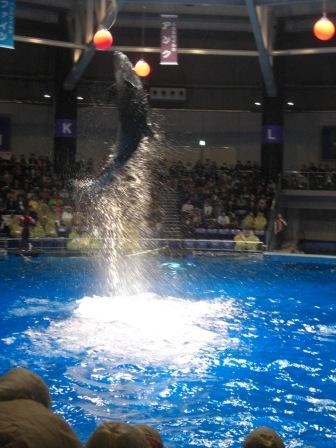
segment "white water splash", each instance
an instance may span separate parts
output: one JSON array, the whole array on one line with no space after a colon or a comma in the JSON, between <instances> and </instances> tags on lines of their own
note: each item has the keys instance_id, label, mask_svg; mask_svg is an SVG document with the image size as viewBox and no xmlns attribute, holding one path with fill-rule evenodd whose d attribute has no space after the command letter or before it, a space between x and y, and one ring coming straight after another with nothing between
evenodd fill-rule
<instances>
[{"instance_id":1,"label":"white water splash","mask_svg":"<svg viewBox=\"0 0 336 448\"><path fill-rule=\"evenodd\" d=\"M238 343L227 335L230 321L237 311L232 300L218 301L213 302L179 299L171 297L161 297L155 294L145 293L132 296L100 297L84 297L78 304L71 317L59 322L52 322L44 332L29 331L28 335L40 349L54 351L78 353L85 357L107 357L117 363L134 364L140 366L160 366L182 368L201 367L210 357L214 349L222 350Z\"/></svg>"}]
</instances>

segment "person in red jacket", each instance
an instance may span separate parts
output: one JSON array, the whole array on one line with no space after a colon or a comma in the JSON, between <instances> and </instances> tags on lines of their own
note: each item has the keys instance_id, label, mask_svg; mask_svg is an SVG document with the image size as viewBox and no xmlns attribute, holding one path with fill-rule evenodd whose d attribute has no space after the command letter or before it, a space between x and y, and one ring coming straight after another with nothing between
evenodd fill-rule
<instances>
[{"instance_id":1,"label":"person in red jacket","mask_svg":"<svg viewBox=\"0 0 336 448\"><path fill-rule=\"evenodd\" d=\"M273 231L276 239L275 248L276 249L278 250L282 248L282 245L284 241L286 226L287 228L287 223L283 217L281 213L278 213L276 219L274 220L273 227Z\"/></svg>"}]
</instances>

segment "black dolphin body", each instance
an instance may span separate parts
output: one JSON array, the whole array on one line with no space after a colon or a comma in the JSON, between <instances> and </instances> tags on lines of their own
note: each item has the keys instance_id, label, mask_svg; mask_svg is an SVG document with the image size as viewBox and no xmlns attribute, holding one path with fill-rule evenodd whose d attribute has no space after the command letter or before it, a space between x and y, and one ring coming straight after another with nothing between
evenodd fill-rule
<instances>
[{"instance_id":1,"label":"black dolphin body","mask_svg":"<svg viewBox=\"0 0 336 448\"><path fill-rule=\"evenodd\" d=\"M132 65L126 55L120 52L114 52L113 56L116 82L117 102L120 123L117 140L115 157L111 160L103 170L101 174L93 183L90 189L92 194L99 194L111 183L120 170L128 161L132 156L145 136L153 135L150 128L147 118L149 110L147 95L143 88L142 83L135 73Z\"/></svg>"}]
</instances>

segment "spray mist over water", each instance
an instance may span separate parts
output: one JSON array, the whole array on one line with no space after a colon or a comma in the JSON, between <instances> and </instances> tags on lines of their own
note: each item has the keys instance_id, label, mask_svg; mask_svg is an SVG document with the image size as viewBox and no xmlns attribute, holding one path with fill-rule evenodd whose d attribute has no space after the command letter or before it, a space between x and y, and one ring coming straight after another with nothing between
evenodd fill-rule
<instances>
[{"instance_id":1,"label":"spray mist over water","mask_svg":"<svg viewBox=\"0 0 336 448\"><path fill-rule=\"evenodd\" d=\"M143 274L143 264L139 258L134 257L131 264L128 256L142 250L138 240L148 234L148 218L151 207L151 193L157 180L152 176L152 167L157 161L158 148L156 143L147 139L144 139L133 157L114 179L111 186L103 192L102 197L97 197L87 213L92 235L100 241L100 255L101 269L104 274L106 292L114 295L133 294L146 289L145 278Z\"/></svg>"}]
</instances>

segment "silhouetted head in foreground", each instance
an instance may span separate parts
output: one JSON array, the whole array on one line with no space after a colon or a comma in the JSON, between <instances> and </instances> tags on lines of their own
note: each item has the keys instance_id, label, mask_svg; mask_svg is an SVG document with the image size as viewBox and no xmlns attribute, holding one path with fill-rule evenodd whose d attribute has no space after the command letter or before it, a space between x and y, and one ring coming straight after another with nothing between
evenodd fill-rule
<instances>
[{"instance_id":1,"label":"silhouetted head in foreground","mask_svg":"<svg viewBox=\"0 0 336 448\"><path fill-rule=\"evenodd\" d=\"M2 376L0 378L0 401L10 401L20 399L33 400L43 405L50 410L51 406L51 400L48 388L45 382L37 375L33 372L23 368L18 367L12 369Z\"/></svg>"},{"instance_id":2,"label":"silhouetted head in foreground","mask_svg":"<svg viewBox=\"0 0 336 448\"><path fill-rule=\"evenodd\" d=\"M243 448L285 448L284 443L280 437L275 431L270 428L266 427L259 427L251 432L246 438L243 443Z\"/></svg>"},{"instance_id":3,"label":"silhouetted head in foreground","mask_svg":"<svg viewBox=\"0 0 336 448\"><path fill-rule=\"evenodd\" d=\"M62 417L52 412L51 408L51 400L47 386L43 380L35 373L23 368L15 368L0 377L0 447L13 448L82 448L80 441L72 429Z\"/></svg>"},{"instance_id":4,"label":"silhouetted head in foreground","mask_svg":"<svg viewBox=\"0 0 336 448\"><path fill-rule=\"evenodd\" d=\"M132 426L128 424L119 422L104 422L96 429L87 442L86 448L163 448L163 444L161 439L159 433L152 428L146 425L142 425Z\"/></svg>"}]
</instances>

